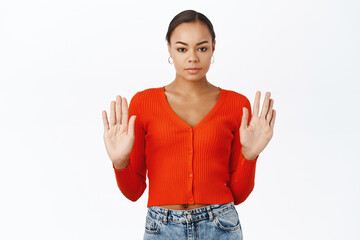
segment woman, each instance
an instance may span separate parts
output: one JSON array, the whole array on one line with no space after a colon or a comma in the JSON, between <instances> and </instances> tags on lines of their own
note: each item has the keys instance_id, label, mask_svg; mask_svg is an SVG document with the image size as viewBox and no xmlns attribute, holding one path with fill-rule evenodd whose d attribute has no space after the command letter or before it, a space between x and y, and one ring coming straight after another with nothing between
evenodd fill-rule
<instances>
[{"instance_id":1,"label":"woman","mask_svg":"<svg viewBox=\"0 0 360 240\"><path fill-rule=\"evenodd\" d=\"M104 126L104 139L107 152L113 164L118 186L122 193L132 201L138 200L146 188L146 172L149 179L149 197L145 228L144 239L242 239L242 231L237 211L234 205L238 205L248 197L254 186L255 168L259 154L266 146L272 137L275 119L274 101L270 97L270 92L266 93L260 117L259 113L260 91L256 93L252 118L250 102L244 95L217 87L207 81L206 74L209 69L215 48L215 34L211 23L205 15L192 10L187 10L177 14L170 23L166 37L169 54L169 63L174 64L176 71L175 80L166 86L148 89L135 93L128 108L126 99L119 96L111 102L110 127L105 110L102 114Z\"/></svg>"}]
</instances>

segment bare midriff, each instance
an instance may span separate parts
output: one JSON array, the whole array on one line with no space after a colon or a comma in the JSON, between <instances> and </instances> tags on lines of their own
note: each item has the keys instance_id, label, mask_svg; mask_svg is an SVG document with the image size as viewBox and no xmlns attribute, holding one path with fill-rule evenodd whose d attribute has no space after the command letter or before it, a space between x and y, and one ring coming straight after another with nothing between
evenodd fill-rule
<instances>
[{"instance_id":1,"label":"bare midriff","mask_svg":"<svg viewBox=\"0 0 360 240\"><path fill-rule=\"evenodd\" d=\"M211 204L174 204L172 205L158 205L158 207L170 209L175 210L187 210L191 209L200 208Z\"/></svg>"}]
</instances>

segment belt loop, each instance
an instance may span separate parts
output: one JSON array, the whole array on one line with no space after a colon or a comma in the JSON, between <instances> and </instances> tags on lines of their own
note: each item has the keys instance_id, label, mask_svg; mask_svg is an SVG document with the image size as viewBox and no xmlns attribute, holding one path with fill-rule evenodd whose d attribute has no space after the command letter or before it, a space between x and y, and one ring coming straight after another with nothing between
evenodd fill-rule
<instances>
[{"instance_id":1,"label":"belt loop","mask_svg":"<svg viewBox=\"0 0 360 240\"><path fill-rule=\"evenodd\" d=\"M166 223L167 225L168 219L167 220L168 215L168 209L165 208L164 213L163 221L165 225Z\"/></svg>"},{"instance_id":2,"label":"belt loop","mask_svg":"<svg viewBox=\"0 0 360 240\"><path fill-rule=\"evenodd\" d=\"M209 220L212 221L213 219L213 213L209 205L207 205L206 208L208 212L209 216Z\"/></svg>"}]
</instances>

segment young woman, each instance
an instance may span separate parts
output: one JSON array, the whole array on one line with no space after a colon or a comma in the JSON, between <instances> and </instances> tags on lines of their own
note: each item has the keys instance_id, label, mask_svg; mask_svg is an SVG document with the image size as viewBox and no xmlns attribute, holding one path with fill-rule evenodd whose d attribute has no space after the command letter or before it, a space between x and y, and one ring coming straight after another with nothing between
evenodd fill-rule
<instances>
[{"instance_id":1,"label":"young woman","mask_svg":"<svg viewBox=\"0 0 360 240\"><path fill-rule=\"evenodd\" d=\"M104 126L104 140L107 152L113 164L118 186L122 193L132 201L138 200L146 188L146 176L148 172L149 190L148 209L145 226L144 239L242 239L242 230L235 206L246 200L254 187L255 167L260 153L272 138L275 119L274 101L270 97L270 92L266 93L261 113L259 117L260 90L256 93L252 115L250 101L242 94L215 86L208 82L206 75L209 69L215 48L215 35L212 24L206 16L193 10L187 10L176 15L170 23L166 37L170 57L176 73L175 80L166 86L146 89L135 93L128 108L126 99L119 96L111 102L110 127L105 110L102 114Z\"/></svg>"}]
</instances>

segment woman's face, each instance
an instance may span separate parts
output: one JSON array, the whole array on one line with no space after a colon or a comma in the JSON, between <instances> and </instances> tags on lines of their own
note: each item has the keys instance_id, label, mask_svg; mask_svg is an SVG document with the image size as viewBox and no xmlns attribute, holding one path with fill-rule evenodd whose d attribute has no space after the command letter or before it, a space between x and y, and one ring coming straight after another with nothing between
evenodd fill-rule
<instances>
[{"instance_id":1,"label":"woman's face","mask_svg":"<svg viewBox=\"0 0 360 240\"><path fill-rule=\"evenodd\" d=\"M172 33L170 40L171 46L168 42L168 50L170 55L173 60L177 75L185 79L193 80L197 80L203 78L206 74L210 66L213 53L215 49L215 44L216 40L212 45L212 40L211 35L206 25L198 21L194 23L182 23L177 26ZM190 67L201 68L196 72L192 72L185 69Z\"/></svg>"}]
</instances>

